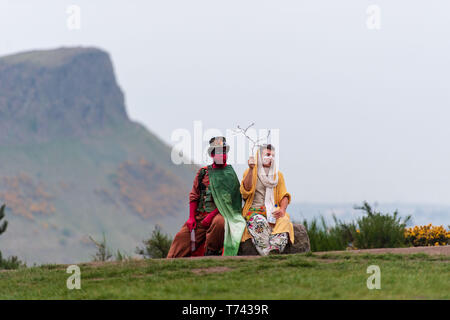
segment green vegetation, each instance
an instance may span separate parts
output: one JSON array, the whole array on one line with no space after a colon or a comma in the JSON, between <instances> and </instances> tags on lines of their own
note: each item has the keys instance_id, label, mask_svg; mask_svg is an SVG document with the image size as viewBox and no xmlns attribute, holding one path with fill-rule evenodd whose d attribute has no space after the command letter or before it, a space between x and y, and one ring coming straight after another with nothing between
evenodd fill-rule
<instances>
[{"instance_id":1,"label":"green vegetation","mask_svg":"<svg viewBox=\"0 0 450 320\"><path fill-rule=\"evenodd\" d=\"M102 241L97 241L90 236L89 238L95 245L97 249L96 253L92 256L93 260L94 261L98 261L103 262L108 261L113 258L113 256L109 248L107 247L105 234L103 232L103 237Z\"/></svg>"},{"instance_id":2,"label":"green vegetation","mask_svg":"<svg viewBox=\"0 0 450 320\"><path fill-rule=\"evenodd\" d=\"M389 248L402 247L406 246L405 232L405 228L412 217L408 216L402 219L398 216L398 212L384 214L376 211L365 201L361 207L356 206L355 209L363 210L365 215L357 219L354 222L346 223L339 220L333 214L334 224L330 227L322 216L319 223L316 218L309 222L304 219L303 223L307 230L310 240L312 251L344 250L348 247L361 249L378 248Z\"/></svg>"},{"instance_id":3,"label":"green vegetation","mask_svg":"<svg viewBox=\"0 0 450 320\"><path fill-rule=\"evenodd\" d=\"M128 255L121 251L117 249L114 255L113 256L112 250L108 247L105 234L103 232L103 237L101 241L97 241L93 238L90 236L89 238L96 247L97 250L93 256L92 254L92 261L96 262L117 261L125 261L131 258Z\"/></svg>"},{"instance_id":4,"label":"green vegetation","mask_svg":"<svg viewBox=\"0 0 450 320\"><path fill-rule=\"evenodd\" d=\"M311 222L304 220L303 224L307 230L308 235L310 240L311 250L312 252L321 251L340 250L344 250L348 246L350 242L351 236L346 225L339 222L333 214L333 217L335 224L334 226L328 226L323 216L320 217L320 224L315 217Z\"/></svg>"},{"instance_id":5,"label":"green vegetation","mask_svg":"<svg viewBox=\"0 0 450 320\"><path fill-rule=\"evenodd\" d=\"M4 259L2 255L2 252L0 250L0 270L3 269L16 269L22 266L25 266L23 262L19 260L16 256L14 256ZM0 235L6 231L8 224L7 220L0 224ZM2 205L0 209L0 222L5 216L5 210L6 206Z\"/></svg>"},{"instance_id":6,"label":"green vegetation","mask_svg":"<svg viewBox=\"0 0 450 320\"><path fill-rule=\"evenodd\" d=\"M81 290L67 290L66 283L68 276L65 265L47 265L0 273L0 299L248 299L450 299L450 256L431 256L424 254L407 255L389 254L322 254L310 254L285 255L251 258L150 259L135 261L80 264L81 274ZM381 290L369 290L366 285L369 275L366 268L371 265L379 265L381 272Z\"/></svg>"},{"instance_id":7,"label":"green vegetation","mask_svg":"<svg viewBox=\"0 0 450 320\"><path fill-rule=\"evenodd\" d=\"M409 228L405 229L405 236L407 243L411 246L435 246L446 245L450 244L450 226L448 231L442 226L433 226L431 223L425 226L416 226Z\"/></svg>"},{"instance_id":8,"label":"green vegetation","mask_svg":"<svg viewBox=\"0 0 450 320\"><path fill-rule=\"evenodd\" d=\"M4 223L0 224L0 235L6 231L8 224L7 220L2 222ZM4 205L2 205L0 209L0 222L4 217L5 215L4 211L6 206Z\"/></svg>"},{"instance_id":9,"label":"green vegetation","mask_svg":"<svg viewBox=\"0 0 450 320\"><path fill-rule=\"evenodd\" d=\"M0 252L0 270L5 269L3 270L8 270L17 269L21 267L26 267L26 266L23 262L19 260L17 256L11 256L7 258L3 258L1 251Z\"/></svg>"},{"instance_id":10,"label":"green vegetation","mask_svg":"<svg viewBox=\"0 0 450 320\"><path fill-rule=\"evenodd\" d=\"M166 234L162 233L160 226L156 225L152 233L151 238L143 241L144 247L136 247L136 253L146 258L166 258L173 240Z\"/></svg>"},{"instance_id":11,"label":"green vegetation","mask_svg":"<svg viewBox=\"0 0 450 320\"><path fill-rule=\"evenodd\" d=\"M405 227L411 219L411 216L406 216L403 220L398 216L398 212L396 210L392 215L374 211L368 203L365 201L362 207L355 207L355 209L359 209L365 211L366 215L361 218L358 218L356 222L358 229L352 234L354 239L354 246L361 249L378 248L386 248L405 247Z\"/></svg>"}]
</instances>

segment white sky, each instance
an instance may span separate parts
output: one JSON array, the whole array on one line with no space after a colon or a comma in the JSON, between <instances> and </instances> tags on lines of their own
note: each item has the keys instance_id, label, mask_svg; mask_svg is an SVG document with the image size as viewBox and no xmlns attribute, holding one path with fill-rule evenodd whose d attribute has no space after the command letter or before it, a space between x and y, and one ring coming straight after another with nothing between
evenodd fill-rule
<instances>
[{"instance_id":1,"label":"white sky","mask_svg":"<svg viewBox=\"0 0 450 320\"><path fill-rule=\"evenodd\" d=\"M343 202L377 201L382 202L400 201L450 204L450 141L450 42L450 2L446 0L381 0L377 1L345 0L264 0L168 0L150 1L72 0L8 1L0 0L0 55L15 53L19 51L81 45L100 47L111 54L120 86L125 92L128 112L131 118L142 123L168 143L174 129L183 128L193 130L193 120L202 120L204 128L225 129L256 122L258 128L280 128L280 155L288 187L296 201ZM71 31L66 27L67 5L78 4L81 9L81 30ZM366 9L371 3L381 7L381 31L368 30Z\"/></svg>"}]
</instances>

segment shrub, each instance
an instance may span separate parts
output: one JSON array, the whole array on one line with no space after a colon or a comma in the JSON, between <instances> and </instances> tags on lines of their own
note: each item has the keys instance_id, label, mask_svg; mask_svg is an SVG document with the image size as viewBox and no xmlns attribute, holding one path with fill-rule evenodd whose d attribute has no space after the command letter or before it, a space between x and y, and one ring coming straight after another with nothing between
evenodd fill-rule
<instances>
[{"instance_id":1,"label":"shrub","mask_svg":"<svg viewBox=\"0 0 450 320\"><path fill-rule=\"evenodd\" d=\"M4 221L3 224L0 224L0 234L4 233L6 231L8 224L8 222L6 221ZM5 215L4 210L5 212L5 205L2 205L0 209L0 222L3 219Z\"/></svg>"},{"instance_id":2,"label":"shrub","mask_svg":"<svg viewBox=\"0 0 450 320\"><path fill-rule=\"evenodd\" d=\"M0 269L16 269L23 266L27 266L15 256L12 256L8 258L4 259L3 258L1 251L0 252ZM0 235L6 231L8 225L8 221L3 221L3 222L0 226ZM0 222L5 216L5 210L6 206L2 205L0 208Z\"/></svg>"},{"instance_id":3,"label":"shrub","mask_svg":"<svg viewBox=\"0 0 450 320\"><path fill-rule=\"evenodd\" d=\"M433 246L446 245L450 243L450 230L448 231L442 226L434 226L431 224L424 226L417 226L410 228L405 228L405 236L407 244L413 246Z\"/></svg>"},{"instance_id":4,"label":"shrub","mask_svg":"<svg viewBox=\"0 0 450 320\"><path fill-rule=\"evenodd\" d=\"M368 203L364 201L363 206L354 208L365 211L366 215L363 217L356 220L357 229L353 232L354 246L360 249L377 248L392 248L405 246L405 238L404 233L405 227L412 217L407 215L403 220L399 217L397 210L391 215L390 213L384 214L374 211Z\"/></svg>"},{"instance_id":5,"label":"shrub","mask_svg":"<svg viewBox=\"0 0 450 320\"><path fill-rule=\"evenodd\" d=\"M99 242L95 240L90 236L89 235L90 240L94 243L97 249L97 251L93 257L92 255L93 261L99 261L103 262L111 260L112 256L111 252L107 246L106 243L106 238L104 233L103 235L103 241Z\"/></svg>"},{"instance_id":6,"label":"shrub","mask_svg":"<svg viewBox=\"0 0 450 320\"><path fill-rule=\"evenodd\" d=\"M143 241L144 247L142 248L136 247L136 253L145 257L150 258L166 258L173 240L167 235L162 233L160 228L157 224L152 232L152 236L148 239Z\"/></svg>"},{"instance_id":7,"label":"shrub","mask_svg":"<svg viewBox=\"0 0 450 320\"><path fill-rule=\"evenodd\" d=\"M103 232L103 237L102 241L97 241L90 236L89 237L92 242L93 242L97 249L96 253L92 257L93 261L98 261L102 262L111 261L127 261L131 260L131 257L127 254L117 249L113 255L113 251L115 250L111 250L107 245L105 234Z\"/></svg>"},{"instance_id":8,"label":"shrub","mask_svg":"<svg viewBox=\"0 0 450 320\"><path fill-rule=\"evenodd\" d=\"M312 251L344 250L348 248L357 249L380 248L388 248L405 246L405 236L404 232L406 224L410 221L411 217L407 216L402 220L398 215L397 210L392 214L384 214L374 211L368 203L365 201L361 207L356 206L355 209L360 209L364 211L366 215L353 222L346 223L339 220L333 214L334 225L328 226L323 216L320 217L320 224L315 217L309 224L305 219L302 224L306 227L310 241Z\"/></svg>"},{"instance_id":9,"label":"shrub","mask_svg":"<svg viewBox=\"0 0 450 320\"><path fill-rule=\"evenodd\" d=\"M19 260L17 256L11 256L5 259L3 259L1 251L0 252L0 270L2 269L9 270L13 269L17 269L21 267L26 267L26 264Z\"/></svg>"},{"instance_id":10,"label":"shrub","mask_svg":"<svg viewBox=\"0 0 450 320\"><path fill-rule=\"evenodd\" d=\"M131 257L127 254L119 250L117 250L115 255L114 257L116 261L127 261L131 260Z\"/></svg>"},{"instance_id":11,"label":"shrub","mask_svg":"<svg viewBox=\"0 0 450 320\"><path fill-rule=\"evenodd\" d=\"M340 221L333 214L334 226L328 226L323 216L320 217L320 223L315 217L309 224L305 219L303 223L307 231L310 242L311 250L312 252L318 251L345 250L352 241L352 234L351 230L354 229L354 225L350 224L346 224Z\"/></svg>"}]
</instances>

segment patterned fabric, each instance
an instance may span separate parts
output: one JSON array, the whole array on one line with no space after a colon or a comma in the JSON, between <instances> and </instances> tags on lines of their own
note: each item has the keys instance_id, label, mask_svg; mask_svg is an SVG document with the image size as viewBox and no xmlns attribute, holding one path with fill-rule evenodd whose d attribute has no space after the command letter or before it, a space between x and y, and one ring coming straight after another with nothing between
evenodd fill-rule
<instances>
[{"instance_id":1,"label":"patterned fabric","mask_svg":"<svg viewBox=\"0 0 450 320\"><path fill-rule=\"evenodd\" d=\"M248 230L252 237L252 241L256 248L259 254L263 256L267 256L271 250L277 249L279 252L283 252L289 240L288 234L287 232L276 234L271 234L272 230L265 216L255 213L257 214L253 214L247 222L247 226Z\"/></svg>"},{"instance_id":2,"label":"patterned fabric","mask_svg":"<svg viewBox=\"0 0 450 320\"><path fill-rule=\"evenodd\" d=\"M204 189L200 189L200 196L198 208L198 212L204 213L205 212L211 212L217 208L214 201L211 190L209 186Z\"/></svg>"},{"instance_id":3,"label":"patterned fabric","mask_svg":"<svg viewBox=\"0 0 450 320\"><path fill-rule=\"evenodd\" d=\"M242 183L241 181L240 191L245 202L242 212L242 216L245 216L248 212L252 205L255 193L255 190L257 182L257 175L255 170L250 171L249 167L244 173ZM294 243L294 232L293 225L290 219L288 212L284 216L276 220L275 226L272 232L276 234L285 232L289 232L289 239L290 243ZM274 199L276 204L280 204L283 198L286 197L289 204L291 201L291 195L287 191L284 178L282 172L278 171L279 180L278 184L275 188L274 193ZM248 174L252 174L252 186L251 190L245 190L244 183L245 179ZM246 227L241 242L245 242L247 240L251 238L251 236Z\"/></svg>"},{"instance_id":4,"label":"patterned fabric","mask_svg":"<svg viewBox=\"0 0 450 320\"><path fill-rule=\"evenodd\" d=\"M189 195L189 202L198 201L198 212L203 213L211 212L216 209L216 207L210 188L210 184L209 177L208 168L209 167L205 166L198 171L194 181L192 189Z\"/></svg>"},{"instance_id":5,"label":"patterned fabric","mask_svg":"<svg viewBox=\"0 0 450 320\"><path fill-rule=\"evenodd\" d=\"M258 214L262 215L265 217L267 216L265 206L260 206L262 207L254 207L250 208L248 212L245 216L246 221L249 221L252 217L253 215Z\"/></svg>"}]
</instances>

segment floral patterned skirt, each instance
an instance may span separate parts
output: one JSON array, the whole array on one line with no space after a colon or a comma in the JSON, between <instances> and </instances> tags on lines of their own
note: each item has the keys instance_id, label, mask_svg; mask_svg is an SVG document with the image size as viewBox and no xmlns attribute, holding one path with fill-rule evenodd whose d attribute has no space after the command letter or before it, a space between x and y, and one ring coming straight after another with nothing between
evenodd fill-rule
<instances>
[{"instance_id":1,"label":"floral patterned skirt","mask_svg":"<svg viewBox=\"0 0 450 320\"><path fill-rule=\"evenodd\" d=\"M259 208L251 208L246 217L248 230L252 237L252 241L260 255L264 256L268 255L270 251L274 250L278 250L279 252L283 252L289 240L288 233L272 234L272 229L267 221L265 207Z\"/></svg>"}]
</instances>

